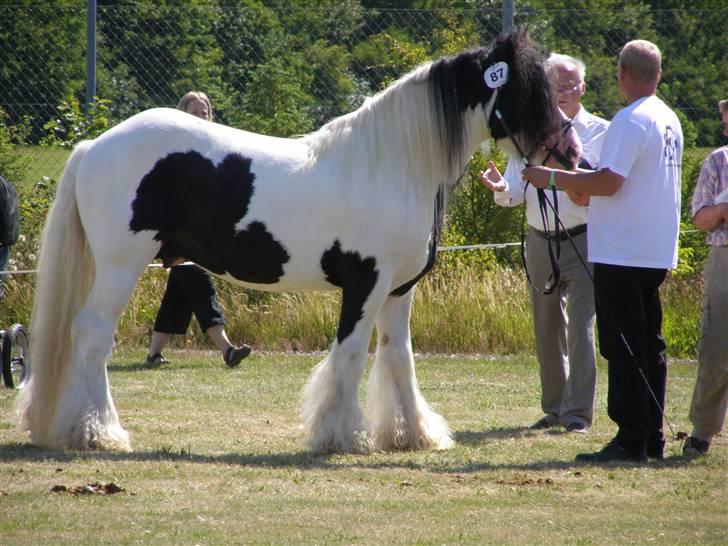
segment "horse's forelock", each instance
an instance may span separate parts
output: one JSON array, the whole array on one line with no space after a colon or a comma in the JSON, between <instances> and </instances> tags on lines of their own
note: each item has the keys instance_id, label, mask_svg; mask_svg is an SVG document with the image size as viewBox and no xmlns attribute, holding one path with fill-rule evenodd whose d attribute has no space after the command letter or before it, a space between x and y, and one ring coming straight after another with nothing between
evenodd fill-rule
<instances>
[{"instance_id":1,"label":"horse's forelock","mask_svg":"<svg viewBox=\"0 0 728 546\"><path fill-rule=\"evenodd\" d=\"M506 121L512 130L520 135L520 140L526 151L534 148L560 128L560 115L554 95L543 65L544 58L525 28L518 27L509 34L500 36L494 46L491 58L505 61L509 66L509 80L499 92L499 105Z\"/></svg>"}]
</instances>

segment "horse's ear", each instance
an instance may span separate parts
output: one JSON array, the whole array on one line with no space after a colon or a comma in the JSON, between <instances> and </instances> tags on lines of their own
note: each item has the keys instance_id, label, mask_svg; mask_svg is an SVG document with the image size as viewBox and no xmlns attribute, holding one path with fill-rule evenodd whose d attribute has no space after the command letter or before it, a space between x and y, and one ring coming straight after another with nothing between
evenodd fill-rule
<instances>
[{"instance_id":1,"label":"horse's ear","mask_svg":"<svg viewBox=\"0 0 728 546\"><path fill-rule=\"evenodd\" d=\"M513 31L514 42L517 47L529 47L533 45L533 43L527 26L516 26Z\"/></svg>"}]
</instances>

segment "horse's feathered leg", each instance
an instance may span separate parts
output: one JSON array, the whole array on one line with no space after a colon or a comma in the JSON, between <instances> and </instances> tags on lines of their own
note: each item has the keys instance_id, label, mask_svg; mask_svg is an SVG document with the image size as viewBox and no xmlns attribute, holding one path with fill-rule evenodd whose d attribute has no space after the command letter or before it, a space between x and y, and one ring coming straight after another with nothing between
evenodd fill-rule
<instances>
[{"instance_id":1,"label":"horse's feathered leg","mask_svg":"<svg viewBox=\"0 0 728 546\"><path fill-rule=\"evenodd\" d=\"M378 338L375 362L370 377L368 387L368 416L373 429L374 444L377 449L447 449L453 444L447 424L440 415L433 411L420 393L417 382L410 336L409 321L414 289L412 287L404 296L389 296L376 317Z\"/></svg>"},{"instance_id":2,"label":"horse's feathered leg","mask_svg":"<svg viewBox=\"0 0 728 546\"><path fill-rule=\"evenodd\" d=\"M315 367L304 389L302 409L307 446L316 453L341 452L368 453L372 447L370 434L362 413L359 401L359 388L365 364L375 316L390 289L390 278L382 278L381 271L363 278L357 272L344 281L341 318L336 339L329 355ZM362 287L366 287L364 295Z\"/></svg>"},{"instance_id":3,"label":"horse's feathered leg","mask_svg":"<svg viewBox=\"0 0 728 546\"><path fill-rule=\"evenodd\" d=\"M129 434L121 427L111 394L106 367L106 362L112 351L114 343L114 334L118 320L132 293L143 266L114 266L102 264L97 266L93 287L85 304L73 321L71 331L74 355L67 385L59 401L59 406L52 424L51 435L54 445L80 449L109 449L130 450Z\"/></svg>"}]
</instances>

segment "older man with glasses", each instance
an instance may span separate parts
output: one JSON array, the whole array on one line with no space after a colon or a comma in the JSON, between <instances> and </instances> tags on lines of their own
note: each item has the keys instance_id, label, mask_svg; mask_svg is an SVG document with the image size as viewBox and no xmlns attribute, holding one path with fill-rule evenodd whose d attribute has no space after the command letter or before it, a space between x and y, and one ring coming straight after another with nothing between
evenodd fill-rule
<instances>
[{"instance_id":1,"label":"older man with glasses","mask_svg":"<svg viewBox=\"0 0 728 546\"><path fill-rule=\"evenodd\" d=\"M586 91L585 76L585 64L580 60L567 55L552 53L546 62L547 70L557 92L558 104L566 116L570 118L583 146L581 167L591 169L595 168L598 162L604 138L609 122L604 119L588 112L580 102Z\"/></svg>"}]
</instances>

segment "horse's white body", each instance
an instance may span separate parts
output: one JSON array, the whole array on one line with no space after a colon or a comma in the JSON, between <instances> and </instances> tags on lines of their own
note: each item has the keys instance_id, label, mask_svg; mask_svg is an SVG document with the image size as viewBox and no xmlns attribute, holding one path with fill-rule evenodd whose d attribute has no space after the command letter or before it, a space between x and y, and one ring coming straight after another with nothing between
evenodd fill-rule
<instances>
[{"instance_id":1,"label":"horse's white body","mask_svg":"<svg viewBox=\"0 0 728 546\"><path fill-rule=\"evenodd\" d=\"M275 284L256 284L224 275L227 280L252 288L280 291L294 289L330 290L337 288L326 282L319 263L322 254L332 243L331 234L335 233L344 250L355 249L363 255L374 255L396 266L391 272L394 283L405 283L424 267L432 218L432 196L424 209L413 201L411 209L403 209L400 204L406 201L406 189L392 182L403 176L401 164L384 173L377 165L362 164L354 160L351 165L326 157L310 164L312 151L308 140L314 138L282 139L259 135L207 122L172 109L153 109L135 116L101 136L84 155L77 173L77 195L83 223L89 226L108 226L102 231L88 231L92 248L108 247L116 255L121 247L132 246L134 255L139 254L139 234L130 234L128 228L136 185L110 183L115 167L109 165L109 157L134 158L133 164L118 169L128 180L139 180L153 168L158 159L172 153L199 150L216 165L229 153L239 153L251 158L255 167L256 184L247 215L240 219L237 228L242 229L252 221L263 221L286 249L299 249L284 266L284 276ZM149 242L144 261L152 260L159 248L159 242ZM373 237L366 226L377 226L378 231L397 235L391 238ZM333 149L327 155L337 156Z\"/></svg>"},{"instance_id":2,"label":"horse's white body","mask_svg":"<svg viewBox=\"0 0 728 546\"><path fill-rule=\"evenodd\" d=\"M54 447L130 449L129 436L120 424L110 392L105 363L112 351L115 326L141 273L163 246L154 229L130 229L136 214L133 203L140 198L140 182L157 168L161 159L193 151L216 167L230 156L249 158L254 190L243 216L235 219L235 234L261 224L289 255L273 282L256 283L220 270L213 272L244 286L271 290L344 288L342 322L330 353L314 370L304 392L303 414L308 445L313 451L366 451L370 449L447 448L453 443L446 422L423 400L416 382L408 319L414 290L408 286L397 295L392 292L415 278L425 267L432 242L436 198L455 182L468 157L490 133L486 124L495 94L483 93L484 99L459 111L460 140L455 150L443 143L444 132L429 82L430 64L406 76L353 113L334 120L316 132L296 139L272 138L217 125L171 109L155 109L136 115L94 140L78 145L67 165L44 234L31 334L32 378L18 400L21 417L35 444ZM357 395L374 323L379 337L369 385L369 420L363 419ZM249 264L266 259L265 245L251 246L239 259ZM158 201L157 210L164 215L164 201Z\"/></svg>"}]
</instances>

